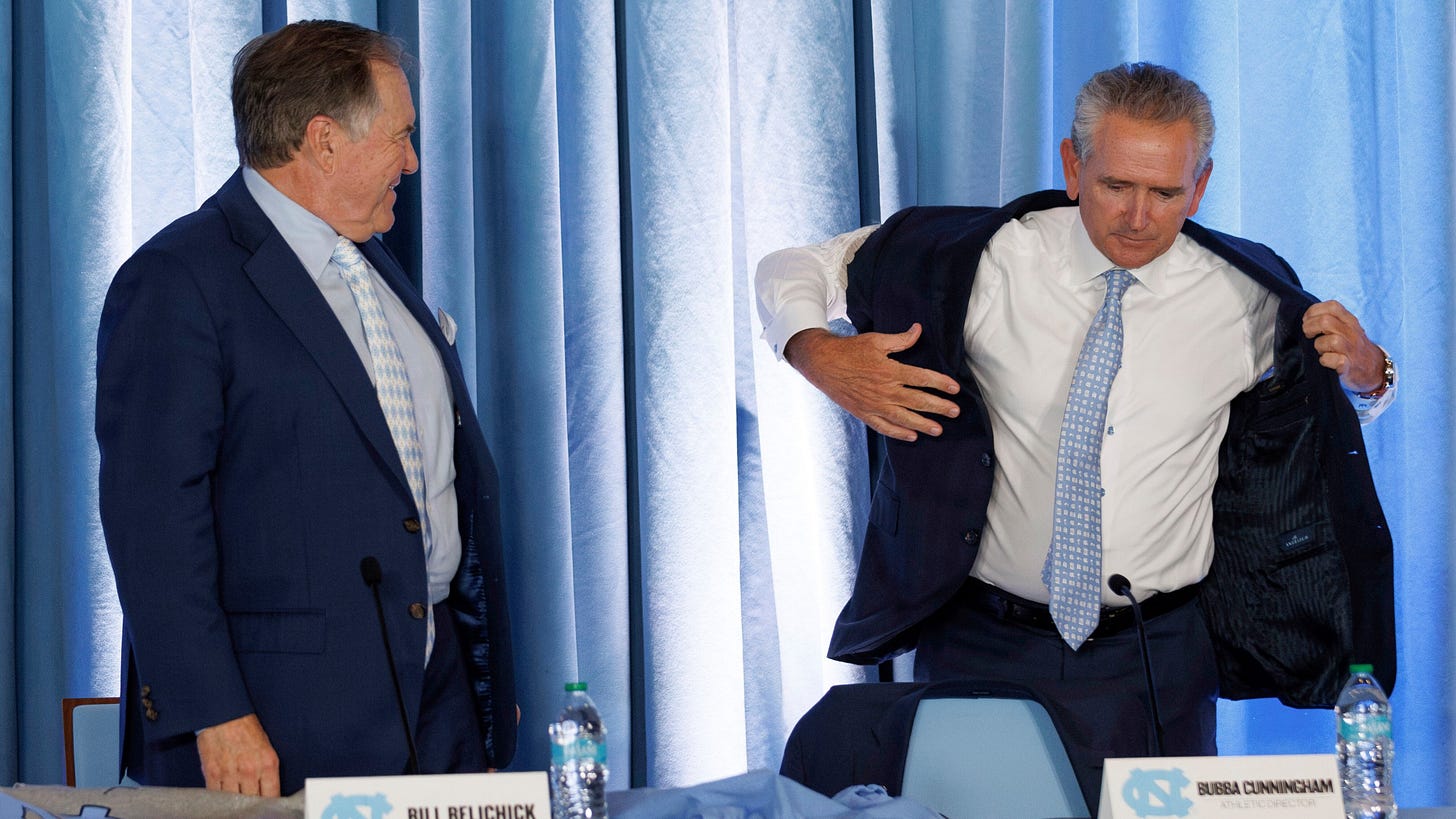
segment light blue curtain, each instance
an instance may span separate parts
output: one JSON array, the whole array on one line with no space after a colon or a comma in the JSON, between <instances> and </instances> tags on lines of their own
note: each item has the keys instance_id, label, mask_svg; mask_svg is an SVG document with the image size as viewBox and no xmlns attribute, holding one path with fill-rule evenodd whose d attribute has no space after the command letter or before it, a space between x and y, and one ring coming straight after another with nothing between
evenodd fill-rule
<instances>
[{"instance_id":1,"label":"light blue curtain","mask_svg":"<svg viewBox=\"0 0 1456 819\"><path fill-rule=\"evenodd\" d=\"M93 4L0 0L0 120L5 126L0 184L0 398L0 546L0 676L0 781L56 782L61 776L60 698L116 693L118 614L96 515L92 423L93 345L100 300L116 266L146 237L208 196L235 167L227 93L231 54L251 36L295 18L334 16L389 29L415 50L421 173L404 187L401 224L391 235L432 303L456 317L483 424L501 469L523 724L519 770L545 767L544 731L564 680L586 679L609 724L613 784L680 785L776 765L787 730L828 685L874 678L875 672L823 660L830 626L849 589L866 511L869 467L862 429L815 393L759 340L749 283L758 258L780 246L814 241L917 203L993 203L1062 181L1056 155L1076 88L1091 72L1128 59L1164 62L1200 82L1212 97L1219 125L1214 173L1199 221L1269 243L1295 266L1312 292L1345 301L1401 364L1402 394L1395 409L1366 432L1397 547L1402 672L1395 696L1398 794L1408 806L1456 802L1452 684L1450 328L1453 324L1456 11L1451 0L1367 3L1102 2L722 0L535 0ZM1220 739L1224 753L1329 752L1331 717L1262 703L1221 704Z\"/></svg>"},{"instance_id":2,"label":"light blue curtain","mask_svg":"<svg viewBox=\"0 0 1456 819\"><path fill-rule=\"evenodd\" d=\"M16 516L15 512L17 465L14 446L17 427L14 420L18 405L15 399L16 378L14 332L17 315L14 282L16 239L14 227L16 189L13 175L14 149L12 139L0 139L0 326L13 331L0 333L0 407L10 411L0 411L0 607L10 612L9 628L0 627L0 742L4 757L13 757L17 739L18 715L15 685L18 670L16 642L20 630L14 626L18 598L16 592ZM8 136L13 134L13 110L16 84L12 46L0 58L0 133ZM0 4L0 42L14 43L11 7L8 0ZM0 780L13 778L16 767L12 764L0 772Z\"/></svg>"}]
</instances>

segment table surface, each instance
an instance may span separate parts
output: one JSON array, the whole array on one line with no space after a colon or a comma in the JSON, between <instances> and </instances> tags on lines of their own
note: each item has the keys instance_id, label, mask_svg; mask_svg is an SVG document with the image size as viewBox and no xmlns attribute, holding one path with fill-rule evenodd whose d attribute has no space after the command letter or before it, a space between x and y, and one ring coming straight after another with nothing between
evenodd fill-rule
<instances>
[{"instance_id":1,"label":"table surface","mask_svg":"<svg viewBox=\"0 0 1456 819\"><path fill-rule=\"evenodd\" d=\"M78 789L61 786L30 786L19 784L13 787L0 787L1 794L54 813L75 816L87 805L102 805L111 807L109 816L119 819L304 819L306 806L302 792L289 797L269 799L188 788L149 788L117 787L106 789ZM1399 819L1456 819L1456 807L1400 808Z\"/></svg>"}]
</instances>

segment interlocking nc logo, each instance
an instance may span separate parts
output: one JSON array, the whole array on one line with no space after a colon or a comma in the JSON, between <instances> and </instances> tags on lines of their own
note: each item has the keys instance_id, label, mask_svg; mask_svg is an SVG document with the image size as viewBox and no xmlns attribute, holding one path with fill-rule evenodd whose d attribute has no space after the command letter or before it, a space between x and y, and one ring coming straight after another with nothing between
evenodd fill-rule
<instances>
[{"instance_id":1,"label":"interlocking nc logo","mask_svg":"<svg viewBox=\"0 0 1456 819\"><path fill-rule=\"evenodd\" d=\"M388 815L393 808L382 792L371 795L349 795L335 794L321 814L322 819L382 819Z\"/></svg>"},{"instance_id":2,"label":"interlocking nc logo","mask_svg":"<svg viewBox=\"0 0 1456 819\"><path fill-rule=\"evenodd\" d=\"M98 805L84 805L78 814L51 813L29 804L15 799L0 792L0 819L111 819L110 807Z\"/></svg>"},{"instance_id":3,"label":"interlocking nc logo","mask_svg":"<svg viewBox=\"0 0 1456 819\"><path fill-rule=\"evenodd\" d=\"M1190 783L1180 768L1157 770L1132 769L1122 789L1122 797L1127 805L1140 817L1154 817L1187 816L1193 802L1182 795L1182 790Z\"/></svg>"}]
</instances>

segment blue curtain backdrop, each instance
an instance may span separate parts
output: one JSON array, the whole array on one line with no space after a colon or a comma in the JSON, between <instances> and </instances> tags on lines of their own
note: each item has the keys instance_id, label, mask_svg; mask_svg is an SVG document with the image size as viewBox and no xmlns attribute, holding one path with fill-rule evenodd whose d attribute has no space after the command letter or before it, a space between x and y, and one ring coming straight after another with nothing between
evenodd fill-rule
<instances>
[{"instance_id":1,"label":"blue curtain backdrop","mask_svg":"<svg viewBox=\"0 0 1456 819\"><path fill-rule=\"evenodd\" d=\"M1068 130L1072 95L1091 72L1128 59L1167 63L1198 81L1213 98L1219 129L1202 223L1272 244L1316 293L1345 301L1400 363L1403 387L1397 407L1366 432L1377 479L1396 538L1402 671L1396 695L1397 793L1406 806L1456 803L1453 615L1451 349L1456 248L1456 4L1451 0L1208 2L689 0L313 1L241 3L0 1L0 253L0 418L0 611L0 782L62 779L61 697L115 694L120 620L97 518L93 421L94 338L101 299L116 267L142 240L207 197L235 167L227 93L231 54L252 36L297 18L339 17L390 30L420 56L415 81L422 171L403 188L400 225L390 235L431 302L456 316L483 423L502 470L524 734L518 769L545 767L544 730L564 679L587 679L611 729L613 785L675 786L776 765L787 730L827 686L874 675L822 659L832 620L847 593L866 510L869 467L862 430L818 396L760 343L749 282L762 255L877 220L910 203L994 203L1061 182L1054 146ZM1220 705L1220 746L1225 753L1329 752L1332 717L1261 702Z\"/></svg>"}]
</instances>

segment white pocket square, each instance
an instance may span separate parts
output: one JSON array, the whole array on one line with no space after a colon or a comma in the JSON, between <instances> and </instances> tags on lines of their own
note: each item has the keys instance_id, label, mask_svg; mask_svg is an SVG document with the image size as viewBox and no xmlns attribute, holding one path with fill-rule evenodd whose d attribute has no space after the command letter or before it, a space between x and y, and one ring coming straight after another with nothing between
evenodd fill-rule
<instances>
[{"instance_id":1,"label":"white pocket square","mask_svg":"<svg viewBox=\"0 0 1456 819\"><path fill-rule=\"evenodd\" d=\"M442 308L437 308L438 320L441 330L448 344L454 347L458 328L457 324L453 318Z\"/></svg>"}]
</instances>

